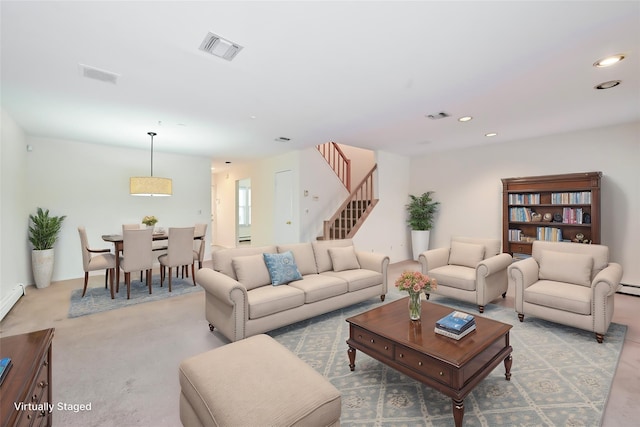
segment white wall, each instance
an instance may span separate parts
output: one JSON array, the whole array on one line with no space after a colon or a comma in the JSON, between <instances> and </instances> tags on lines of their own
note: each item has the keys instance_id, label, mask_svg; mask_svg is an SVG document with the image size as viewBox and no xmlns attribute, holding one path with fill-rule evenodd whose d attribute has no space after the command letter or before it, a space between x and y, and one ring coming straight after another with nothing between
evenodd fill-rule
<instances>
[{"instance_id":1,"label":"white wall","mask_svg":"<svg viewBox=\"0 0 640 427\"><path fill-rule=\"evenodd\" d=\"M28 192L26 183L27 179L26 164L27 158L26 143L26 137L20 128L11 117L2 109L1 113L0 178L1 193L0 200L0 299L12 288L19 283L29 284L30 266L30 252L27 239L28 216L29 212L26 201Z\"/></svg>"},{"instance_id":2,"label":"white wall","mask_svg":"<svg viewBox=\"0 0 640 427\"><path fill-rule=\"evenodd\" d=\"M165 153L154 150L154 175L173 178L173 197L135 197L128 194L129 176L149 175L150 150L135 150L109 146L43 138L28 137L26 142L34 148L27 156L26 167L26 204L28 213L33 213L39 207L50 209L51 215L66 215L60 237L55 247L56 255L53 277L54 281L83 276L81 256L77 226L86 226L90 246L95 247L110 247L100 237L104 234L120 233L123 223L140 223L144 215L155 215L159 220L157 227L191 226L197 223L209 223L211 215L210 159L206 158ZM33 284L33 278L24 278L26 284ZM210 253L209 244L206 251Z\"/></svg>"},{"instance_id":3,"label":"white wall","mask_svg":"<svg viewBox=\"0 0 640 427\"><path fill-rule=\"evenodd\" d=\"M434 198L442 203L431 234L431 248L445 246L453 235L480 236L501 238L502 202L502 187L501 178L596 171L603 171L601 213L602 244L609 246L611 260L622 264L624 272L623 283L640 285L640 220L640 122L630 124L550 136L515 142L437 153L411 159L410 192L416 194L431 190L435 191Z\"/></svg>"}]
</instances>

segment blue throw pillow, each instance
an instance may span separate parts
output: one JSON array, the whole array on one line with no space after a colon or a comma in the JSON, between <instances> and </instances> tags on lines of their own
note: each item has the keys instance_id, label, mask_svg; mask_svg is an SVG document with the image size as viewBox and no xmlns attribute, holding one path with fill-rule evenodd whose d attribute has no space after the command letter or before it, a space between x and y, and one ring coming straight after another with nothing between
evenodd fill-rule
<instances>
[{"instance_id":1,"label":"blue throw pillow","mask_svg":"<svg viewBox=\"0 0 640 427\"><path fill-rule=\"evenodd\" d=\"M272 285L276 286L289 283L289 282L302 279L302 276L299 271L295 262L295 260L291 251L285 251L287 252L276 254L268 253L264 253L263 256L271 279Z\"/></svg>"}]
</instances>

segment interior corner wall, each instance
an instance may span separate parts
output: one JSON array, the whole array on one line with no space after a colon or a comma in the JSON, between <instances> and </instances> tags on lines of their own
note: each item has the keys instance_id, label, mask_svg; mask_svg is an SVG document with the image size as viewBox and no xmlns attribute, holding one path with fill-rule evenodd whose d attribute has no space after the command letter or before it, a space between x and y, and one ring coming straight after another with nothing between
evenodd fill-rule
<instances>
[{"instance_id":1,"label":"interior corner wall","mask_svg":"<svg viewBox=\"0 0 640 427\"><path fill-rule=\"evenodd\" d=\"M420 194L426 191L435 191L434 199L441 203L431 235L430 248L448 246L451 237L455 235L502 238L502 187L501 178L597 171L603 172L601 188L601 227L602 243L610 248L610 260L621 264L624 272L622 283L640 286L640 247L637 242L640 232L639 216L640 208L640 121L621 125L524 140L429 154L411 159L410 194ZM428 162L429 168L423 168Z\"/></svg>"},{"instance_id":2,"label":"interior corner wall","mask_svg":"<svg viewBox=\"0 0 640 427\"><path fill-rule=\"evenodd\" d=\"M28 218L26 176L27 147L26 136L22 130L17 124L5 111L1 110L0 176L1 195L0 200L0 298L18 283L29 284L28 280L30 273L30 260L27 236Z\"/></svg>"},{"instance_id":3,"label":"interior corner wall","mask_svg":"<svg viewBox=\"0 0 640 427\"><path fill-rule=\"evenodd\" d=\"M26 167L25 205L28 213L32 213L39 207L49 209L52 215L66 215L58 241L55 246L53 281L83 277L81 252L77 227L85 226L91 247L105 248L114 246L101 240L101 235L119 233L123 223L138 223L147 215L155 215L159 220L156 226L165 228L191 226L197 223L211 223L211 166L209 158L154 151L154 175L168 177L173 180L173 195L169 197L138 197L129 195L129 177L149 174L150 151L56 139L27 137L27 141L34 149L27 154ZM20 218L14 225L26 235L26 222ZM30 274L25 280L25 284L34 284ZM210 253L210 245L206 245L206 258Z\"/></svg>"}]
</instances>

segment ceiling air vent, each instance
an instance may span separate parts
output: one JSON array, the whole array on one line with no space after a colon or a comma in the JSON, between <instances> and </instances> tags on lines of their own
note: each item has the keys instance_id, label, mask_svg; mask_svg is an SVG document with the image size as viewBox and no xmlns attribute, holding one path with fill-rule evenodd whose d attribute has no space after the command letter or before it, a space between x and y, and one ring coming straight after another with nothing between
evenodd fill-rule
<instances>
[{"instance_id":1,"label":"ceiling air vent","mask_svg":"<svg viewBox=\"0 0 640 427\"><path fill-rule=\"evenodd\" d=\"M79 64L80 72L83 77L96 80L101 81L106 83L117 84L117 81L120 76L119 74L100 69L83 64Z\"/></svg>"},{"instance_id":2,"label":"ceiling air vent","mask_svg":"<svg viewBox=\"0 0 640 427\"><path fill-rule=\"evenodd\" d=\"M233 60L243 47L219 36L213 33L209 32L200 45L199 49L205 52L222 58L229 61Z\"/></svg>"},{"instance_id":3,"label":"ceiling air vent","mask_svg":"<svg viewBox=\"0 0 640 427\"><path fill-rule=\"evenodd\" d=\"M434 120L442 119L450 116L445 112L438 112L440 113L431 114L427 115L428 118Z\"/></svg>"}]
</instances>

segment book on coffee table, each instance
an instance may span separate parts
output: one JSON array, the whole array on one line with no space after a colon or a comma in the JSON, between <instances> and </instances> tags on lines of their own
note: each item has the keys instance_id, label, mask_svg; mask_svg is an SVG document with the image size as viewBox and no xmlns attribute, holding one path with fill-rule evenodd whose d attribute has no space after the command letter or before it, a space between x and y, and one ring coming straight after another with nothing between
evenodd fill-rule
<instances>
[{"instance_id":1,"label":"book on coffee table","mask_svg":"<svg viewBox=\"0 0 640 427\"><path fill-rule=\"evenodd\" d=\"M467 313L456 311L454 311L443 317L436 322L436 327L442 330L449 331L453 333L459 334L475 325L475 317L472 315Z\"/></svg>"},{"instance_id":2,"label":"book on coffee table","mask_svg":"<svg viewBox=\"0 0 640 427\"><path fill-rule=\"evenodd\" d=\"M474 324L463 331L459 333L457 333L446 330L439 328L436 326L434 329L435 333L438 334L457 340L459 340L470 333L477 329L475 324L474 322Z\"/></svg>"}]
</instances>

